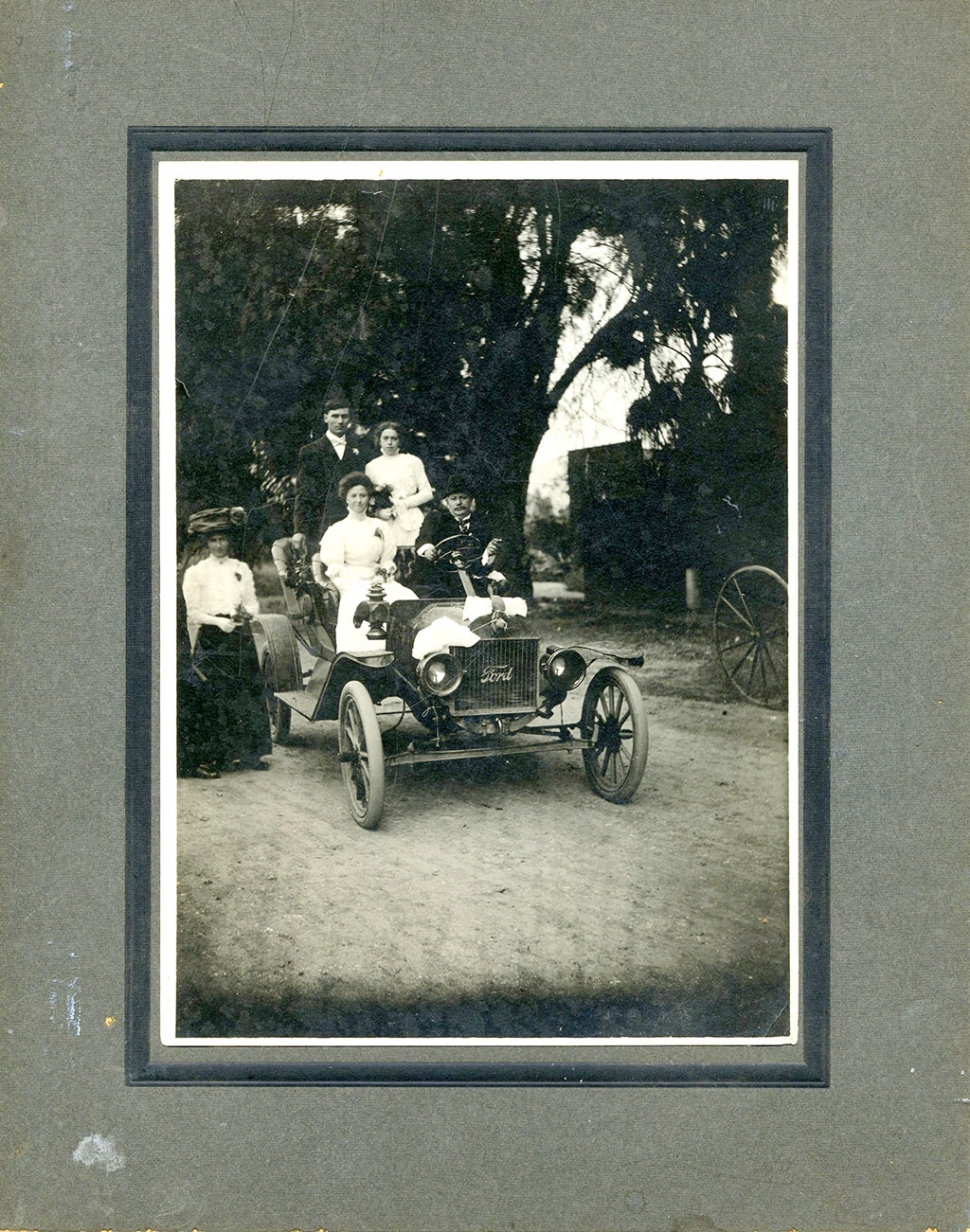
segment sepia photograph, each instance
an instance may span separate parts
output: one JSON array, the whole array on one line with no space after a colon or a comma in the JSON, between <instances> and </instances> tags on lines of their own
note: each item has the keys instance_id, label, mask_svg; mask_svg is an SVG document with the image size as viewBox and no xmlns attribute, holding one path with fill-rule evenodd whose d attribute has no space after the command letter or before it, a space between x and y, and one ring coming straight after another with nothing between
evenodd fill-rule
<instances>
[{"instance_id":1,"label":"sepia photograph","mask_svg":"<svg viewBox=\"0 0 970 1232\"><path fill-rule=\"evenodd\" d=\"M797 1044L800 1031L798 664L801 166L794 157L653 157L162 160L157 173L160 1029L166 1045Z\"/></svg>"},{"instance_id":2,"label":"sepia photograph","mask_svg":"<svg viewBox=\"0 0 970 1232\"><path fill-rule=\"evenodd\" d=\"M13 0L0 43L3 444L2 598L5 1075L2 1228L659 1230L880 1228L964 1232L967 1214L966 923L968 471L966 221L968 21L960 2L656 4L354 2L42 4Z\"/></svg>"}]
</instances>

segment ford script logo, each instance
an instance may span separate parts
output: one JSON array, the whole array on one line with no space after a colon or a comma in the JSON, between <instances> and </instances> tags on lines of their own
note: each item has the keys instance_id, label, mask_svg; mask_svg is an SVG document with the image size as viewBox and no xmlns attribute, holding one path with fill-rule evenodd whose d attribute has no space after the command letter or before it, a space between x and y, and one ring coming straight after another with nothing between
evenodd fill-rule
<instances>
[{"instance_id":1,"label":"ford script logo","mask_svg":"<svg viewBox=\"0 0 970 1232\"><path fill-rule=\"evenodd\" d=\"M489 684L499 682L510 682L512 679L513 669L511 665L497 664L488 667L484 670L481 679L481 684Z\"/></svg>"}]
</instances>

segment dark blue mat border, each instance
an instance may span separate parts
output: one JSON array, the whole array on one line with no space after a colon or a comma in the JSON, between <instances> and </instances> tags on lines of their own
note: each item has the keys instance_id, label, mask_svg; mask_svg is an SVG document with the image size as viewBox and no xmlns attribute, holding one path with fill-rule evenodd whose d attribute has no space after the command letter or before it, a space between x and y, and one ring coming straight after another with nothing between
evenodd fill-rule
<instances>
[{"instance_id":1,"label":"dark blue mat border","mask_svg":"<svg viewBox=\"0 0 970 1232\"><path fill-rule=\"evenodd\" d=\"M829 1068L829 813L832 139L830 129L638 129L196 128L132 127L128 134L128 166L126 768L126 1078L127 1084L274 1085L675 1086L828 1087ZM498 153L789 153L805 155L805 398L803 422L802 595L802 953L802 1062L755 1061L745 1064L621 1064L589 1061L387 1062L158 1063L151 1056L152 772L152 557L152 499L153 157L155 153L250 152L257 153L327 152Z\"/></svg>"}]
</instances>

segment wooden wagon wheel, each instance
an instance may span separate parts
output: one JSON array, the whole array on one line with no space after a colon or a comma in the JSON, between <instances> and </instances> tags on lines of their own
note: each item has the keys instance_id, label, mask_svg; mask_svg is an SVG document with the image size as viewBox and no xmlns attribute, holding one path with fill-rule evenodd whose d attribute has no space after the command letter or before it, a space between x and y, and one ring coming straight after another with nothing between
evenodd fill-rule
<instances>
[{"instance_id":1,"label":"wooden wagon wheel","mask_svg":"<svg viewBox=\"0 0 970 1232\"><path fill-rule=\"evenodd\" d=\"M763 566L753 565L738 569L729 576L721 587L714 610L714 640L717 657L730 683L740 695L757 704L770 707L784 706L788 695L788 590L786 582L775 571Z\"/></svg>"}]
</instances>

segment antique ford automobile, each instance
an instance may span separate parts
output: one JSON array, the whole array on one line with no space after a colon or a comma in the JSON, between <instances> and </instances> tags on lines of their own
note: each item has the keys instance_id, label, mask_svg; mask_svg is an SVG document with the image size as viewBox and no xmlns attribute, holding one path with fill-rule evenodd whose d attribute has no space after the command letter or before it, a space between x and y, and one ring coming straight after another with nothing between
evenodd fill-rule
<instances>
[{"instance_id":1,"label":"antique ford automobile","mask_svg":"<svg viewBox=\"0 0 970 1232\"><path fill-rule=\"evenodd\" d=\"M499 757L539 751L581 749L587 780L595 793L617 805L631 800L643 776L648 752L647 716L638 686L623 666L641 666L643 656L625 657L592 647L545 645L528 632L524 600L476 595L470 576L471 560L482 548L468 536L453 536L437 545L439 565L460 578L465 597L407 599L387 604L379 578L354 612L354 625L365 632L366 650L336 651L333 623L322 617L303 573L282 578L287 614L262 614L251 623L265 684L274 741L286 742L293 710L310 721L337 720L340 766L354 820L365 829L377 828L383 812L386 767L456 759ZM405 747L385 754L376 707L395 697L421 724ZM579 722L554 721L555 711L584 680L590 666L600 660L612 661L594 672L585 690Z\"/></svg>"}]
</instances>

